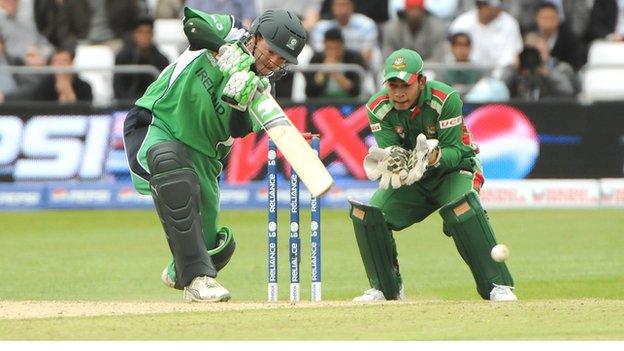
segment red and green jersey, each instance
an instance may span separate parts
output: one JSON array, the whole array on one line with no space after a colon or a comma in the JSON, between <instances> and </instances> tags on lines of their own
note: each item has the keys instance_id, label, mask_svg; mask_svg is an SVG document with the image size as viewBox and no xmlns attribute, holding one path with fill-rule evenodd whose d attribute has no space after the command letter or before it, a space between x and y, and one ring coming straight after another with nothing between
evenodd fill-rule
<instances>
[{"instance_id":1,"label":"red and green jersey","mask_svg":"<svg viewBox=\"0 0 624 351\"><path fill-rule=\"evenodd\" d=\"M480 165L476 158L477 146L472 143L470 134L463 122L462 107L463 103L458 93L446 84L433 80L428 80L425 87L421 92L416 104L412 109L401 111L395 109L388 96L385 88L373 96L366 105L371 129L379 147L383 148L394 145L401 146L408 150L412 150L416 143L417 136L422 133L429 139L438 139L441 152L440 162L438 167L427 172L424 177L435 178L454 170L463 169L475 172L480 170Z\"/></svg>"},{"instance_id":2,"label":"red and green jersey","mask_svg":"<svg viewBox=\"0 0 624 351\"><path fill-rule=\"evenodd\" d=\"M221 159L228 154L233 143L229 127L232 108L221 100L222 91L225 81L216 61L214 52L203 49L194 51L187 50L163 71L156 81L151 84L142 97L136 101L136 105L150 110L153 115L152 124L166 131L175 138L188 146L209 157ZM185 21L190 16L201 18L208 23L211 30L226 41L238 40L243 33L241 29L235 27L235 19L229 15L216 15L185 9Z\"/></svg>"}]
</instances>

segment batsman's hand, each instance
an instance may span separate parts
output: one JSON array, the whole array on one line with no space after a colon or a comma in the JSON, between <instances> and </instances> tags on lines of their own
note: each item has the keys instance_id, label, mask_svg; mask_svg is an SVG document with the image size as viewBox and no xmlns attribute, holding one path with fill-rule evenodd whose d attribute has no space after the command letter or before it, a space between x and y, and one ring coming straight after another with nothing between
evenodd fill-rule
<instances>
[{"instance_id":1,"label":"batsman's hand","mask_svg":"<svg viewBox=\"0 0 624 351\"><path fill-rule=\"evenodd\" d=\"M241 43L237 42L221 45L219 51L219 55L217 60L217 64L226 78L231 76L236 72L247 70L249 70L250 66L255 62L253 55L247 51Z\"/></svg>"},{"instance_id":2,"label":"batsman's hand","mask_svg":"<svg viewBox=\"0 0 624 351\"><path fill-rule=\"evenodd\" d=\"M234 108L241 111L246 111L249 104L253 98L257 90L263 91L270 85L267 78L263 77L258 77L255 73L248 70L233 72L223 89L221 99Z\"/></svg>"},{"instance_id":3,"label":"batsman's hand","mask_svg":"<svg viewBox=\"0 0 624 351\"><path fill-rule=\"evenodd\" d=\"M404 180L408 174L407 161L408 163L409 152L398 146L392 146L382 149L376 146L371 146L367 155L364 160L364 168L368 178L371 180L376 180L380 178L379 187L383 189L387 189L391 186L396 189L403 185Z\"/></svg>"},{"instance_id":4,"label":"batsman's hand","mask_svg":"<svg viewBox=\"0 0 624 351\"><path fill-rule=\"evenodd\" d=\"M438 146L438 139L427 139L425 135L421 133L417 137L416 145L414 149L410 154L407 167L409 170L408 174L404 181L404 185L411 185L422 178L429 164L429 156Z\"/></svg>"}]
</instances>

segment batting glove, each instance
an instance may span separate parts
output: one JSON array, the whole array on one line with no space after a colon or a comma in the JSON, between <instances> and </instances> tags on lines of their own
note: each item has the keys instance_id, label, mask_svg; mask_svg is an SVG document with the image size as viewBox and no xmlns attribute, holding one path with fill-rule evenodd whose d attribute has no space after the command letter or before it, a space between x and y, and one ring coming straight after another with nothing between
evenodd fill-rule
<instances>
[{"instance_id":1,"label":"batting glove","mask_svg":"<svg viewBox=\"0 0 624 351\"><path fill-rule=\"evenodd\" d=\"M219 56L217 60L217 64L225 76L228 77L237 72L250 69L249 68L255 61L254 57L238 42L233 42L221 46L219 50Z\"/></svg>"},{"instance_id":2,"label":"batting glove","mask_svg":"<svg viewBox=\"0 0 624 351\"><path fill-rule=\"evenodd\" d=\"M250 103L259 87L263 88L269 85L267 78L260 78L253 72L247 70L243 71L234 72L225 85L222 94L221 99L237 110L245 111Z\"/></svg>"}]
</instances>

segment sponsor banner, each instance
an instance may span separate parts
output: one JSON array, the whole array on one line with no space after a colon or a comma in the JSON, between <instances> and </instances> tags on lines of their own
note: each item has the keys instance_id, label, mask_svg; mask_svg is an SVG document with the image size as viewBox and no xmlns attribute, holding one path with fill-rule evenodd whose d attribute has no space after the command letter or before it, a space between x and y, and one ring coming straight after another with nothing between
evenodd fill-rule
<instances>
[{"instance_id":1,"label":"sponsor banner","mask_svg":"<svg viewBox=\"0 0 624 351\"><path fill-rule=\"evenodd\" d=\"M601 205L607 207L624 207L624 179L601 179L600 183L601 193Z\"/></svg>"},{"instance_id":2,"label":"sponsor banner","mask_svg":"<svg viewBox=\"0 0 624 351\"><path fill-rule=\"evenodd\" d=\"M153 208L153 203L151 195L141 195L133 188L132 184L117 184L112 187L114 196L115 197L111 200L115 207L124 208Z\"/></svg>"},{"instance_id":3,"label":"sponsor banner","mask_svg":"<svg viewBox=\"0 0 624 351\"><path fill-rule=\"evenodd\" d=\"M442 129L462 125L465 142L473 142L480 148L479 156L487 180L539 179L615 178L624 176L624 119L621 114L624 103L600 103L589 105L570 103L464 104L463 115L444 120L438 124L424 127L432 138ZM126 114L126 110L64 108L41 111L30 110L26 106L16 111L0 106L0 183L43 182L57 182L128 181L130 177L123 145L123 124ZM370 146L375 144L374 132L379 132L381 124L369 124L367 108L356 102L336 104L293 104L284 106L284 111L298 129L321 134L321 158L334 178L339 181L366 180L362 162ZM266 178L268 137L264 134L252 133L244 138L236 139L224 164L223 180L228 184L236 185ZM281 177L289 173L289 167L279 154L278 171ZM401 135L406 133L405 125L388 126ZM235 203L244 194L235 192L228 194ZM124 198L130 202L144 200ZM82 194L89 198L96 195Z\"/></svg>"},{"instance_id":4,"label":"sponsor banner","mask_svg":"<svg viewBox=\"0 0 624 351\"><path fill-rule=\"evenodd\" d=\"M603 179L601 180L533 180L509 181L493 180L486 182L480 194L481 200L485 208L577 208L624 207L624 179ZM91 208L150 209L154 208L151 196L138 194L129 182L107 183L56 183L22 184L17 183L0 185L0 210L6 210L60 208L70 209ZM221 209L266 209L268 205L266 182L252 182L241 186L223 185L221 191ZM348 208L348 198L367 203L378 188L377 183L366 181L353 181L351 182L338 182L320 201L322 208ZM277 197L278 210L289 210L289 189L281 187L278 192ZM302 187L300 193L300 211L310 211L310 193Z\"/></svg>"},{"instance_id":5,"label":"sponsor banner","mask_svg":"<svg viewBox=\"0 0 624 351\"><path fill-rule=\"evenodd\" d=\"M110 207L114 204L113 197L114 188L109 185L96 183L92 184L71 184L60 183L56 184L52 184L46 188L47 207L52 208L106 208Z\"/></svg>"},{"instance_id":6,"label":"sponsor banner","mask_svg":"<svg viewBox=\"0 0 624 351\"><path fill-rule=\"evenodd\" d=\"M523 185L526 183L523 181L504 181L488 180L485 183L480 192L480 198L483 205L489 208L508 208L529 206L531 198L531 191L529 187Z\"/></svg>"},{"instance_id":7,"label":"sponsor banner","mask_svg":"<svg viewBox=\"0 0 624 351\"><path fill-rule=\"evenodd\" d=\"M487 181L481 191L481 198L484 205L489 208L541 208L545 207L560 208L588 208L600 206L600 184L599 180L591 180L580 179L576 180L534 180L512 181Z\"/></svg>"},{"instance_id":8,"label":"sponsor banner","mask_svg":"<svg viewBox=\"0 0 624 351\"><path fill-rule=\"evenodd\" d=\"M44 206L43 191L44 185L40 184L23 185L15 184L0 184L0 210L25 209L36 209Z\"/></svg>"}]
</instances>

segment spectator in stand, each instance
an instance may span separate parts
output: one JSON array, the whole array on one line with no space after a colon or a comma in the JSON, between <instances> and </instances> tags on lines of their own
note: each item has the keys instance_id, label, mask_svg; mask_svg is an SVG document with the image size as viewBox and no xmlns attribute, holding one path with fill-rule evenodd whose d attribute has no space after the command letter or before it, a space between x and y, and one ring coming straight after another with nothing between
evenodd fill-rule
<instances>
[{"instance_id":1,"label":"spectator in stand","mask_svg":"<svg viewBox=\"0 0 624 351\"><path fill-rule=\"evenodd\" d=\"M33 46L38 48L43 56L47 59L53 50L53 46L40 34L34 30L32 24L20 22L16 16L19 0L0 0L0 28L5 44L6 55L12 59L19 59L24 58L29 48Z\"/></svg>"},{"instance_id":2,"label":"spectator in stand","mask_svg":"<svg viewBox=\"0 0 624 351\"><path fill-rule=\"evenodd\" d=\"M0 103L3 103L5 100L5 95L10 94L17 89L17 84L13 74L0 71ZM5 54L4 42L0 34L0 67L5 66L10 66L11 64L7 58Z\"/></svg>"},{"instance_id":3,"label":"spectator in stand","mask_svg":"<svg viewBox=\"0 0 624 351\"><path fill-rule=\"evenodd\" d=\"M555 5L550 2L541 2L537 8L535 14L536 32L546 41L548 50L550 54L550 58L565 62L572 66L576 70L580 69L583 64L583 43L574 35L565 22L561 22L559 14ZM547 66L550 63L546 62Z\"/></svg>"},{"instance_id":4,"label":"spectator in stand","mask_svg":"<svg viewBox=\"0 0 624 351\"><path fill-rule=\"evenodd\" d=\"M16 17L18 21L27 25L33 30L37 31L34 15L34 2L37 0L20 0L17 8Z\"/></svg>"},{"instance_id":5,"label":"spectator in stand","mask_svg":"<svg viewBox=\"0 0 624 351\"><path fill-rule=\"evenodd\" d=\"M84 15L89 17L90 25L86 39L89 44L105 45L110 47L115 54L121 49L124 41L132 32L136 18L147 14L147 10L142 0L88 0L90 12Z\"/></svg>"},{"instance_id":6,"label":"spectator in stand","mask_svg":"<svg viewBox=\"0 0 624 351\"><path fill-rule=\"evenodd\" d=\"M375 22L379 24L385 23L389 18L389 3L396 0L377 0L373 1L369 0L353 0L355 8L355 12L362 14L370 18ZM322 19L332 19L332 0L323 0L320 10Z\"/></svg>"},{"instance_id":7,"label":"spectator in stand","mask_svg":"<svg viewBox=\"0 0 624 351\"><path fill-rule=\"evenodd\" d=\"M170 63L167 59L156 47L153 42L154 30L153 32L154 20L148 17L144 17L137 20L132 39L127 41L121 51L117 54L115 62L116 65L126 64L151 65L161 71ZM125 100L134 100L143 95L148 86L157 78L149 74L116 74L114 77L114 90L116 99Z\"/></svg>"},{"instance_id":8,"label":"spectator in stand","mask_svg":"<svg viewBox=\"0 0 624 351\"><path fill-rule=\"evenodd\" d=\"M461 94L465 93L479 80L482 75L480 70L473 68L451 68L446 71L444 81L455 89ZM452 57L449 63L470 64L471 41L470 36L466 33L460 32L449 36Z\"/></svg>"},{"instance_id":9,"label":"spectator in stand","mask_svg":"<svg viewBox=\"0 0 624 351\"><path fill-rule=\"evenodd\" d=\"M5 94L4 99L6 101L25 101L34 99L34 95L37 88L43 80L44 76L40 74L27 74L21 73L13 75L16 83L16 89L9 93ZM42 67L46 65L46 61L38 48L34 46L30 46L26 51L25 55L17 59L7 57L10 63L17 66L36 67Z\"/></svg>"},{"instance_id":10,"label":"spectator in stand","mask_svg":"<svg viewBox=\"0 0 624 351\"><path fill-rule=\"evenodd\" d=\"M209 13L220 14L229 14L241 20L244 27L248 29L256 15L256 7L255 0L212 0L208 1L204 0L186 0L185 6Z\"/></svg>"},{"instance_id":11,"label":"spectator in stand","mask_svg":"<svg viewBox=\"0 0 624 351\"><path fill-rule=\"evenodd\" d=\"M424 0L405 0L405 8L398 18L390 21L385 24L382 31L382 53L384 57L388 56L394 51L403 48L409 48L417 51L425 61L438 62L442 62L444 58L446 45L446 27L443 22L428 13L424 6Z\"/></svg>"},{"instance_id":12,"label":"spectator in stand","mask_svg":"<svg viewBox=\"0 0 624 351\"><path fill-rule=\"evenodd\" d=\"M539 50L533 47L525 47L519 56L519 66L507 80L507 85L511 93L511 97L525 100L534 101L540 100L544 98L552 98L573 97L574 92L574 88L568 78L559 71L549 69L546 65Z\"/></svg>"},{"instance_id":13,"label":"spectator in stand","mask_svg":"<svg viewBox=\"0 0 624 351\"><path fill-rule=\"evenodd\" d=\"M311 72L305 74L306 82L306 95L310 98L349 98L356 97L360 93L361 85L360 76L357 72L351 71L345 72L336 71L332 72ZM356 64L364 67L363 58L358 52L346 49L342 35L341 30L337 28L331 28L324 33L324 52L316 52L309 63L321 63L325 65L342 64Z\"/></svg>"},{"instance_id":14,"label":"spectator in stand","mask_svg":"<svg viewBox=\"0 0 624 351\"><path fill-rule=\"evenodd\" d=\"M535 14L538 6L543 0L514 0L512 1L506 1L503 5L503 10L505 11L515 18L518 22L522 33L533 28L535 21ZM561 6L560 0L550 0L551 3L558 3L554 6Z\"/></svg>"},{"instance_id":15,"label":"spectator in stand","mask_svg":"<svg viewBox=\"0 0 624 351\"><path fill-rule=\"evenodd\" d=\"M590 17L585 36L587 43L597 39L603 39L620 42L624 40L624 2L617 0L595 0L590 15Z\"/></svg>"},{"instance_id":16,"label":"spectator in stand","mask_svg":"<svg viewBox=\"0 0 624 351\"><path fill-rule=\"evenodd\" d=\"M561 18L562 21L567 23L570 28L577 38L581 39L584 35L588 24L592 4L589 3L595 0L563 0L564 17Z\"/></svg>"},{"instance_id":17,"label":"spectator in stand","mask_svg":"<svg viewBox=\"0 0 624 351\"><path fill-rule=\"evenodd\" d=\"M556 72L557 76L565 77L573 87L575 93L580 91L580 82L573 67L568 63L552 56L547 42L538 32L530 32L525 35L524 39L525 47L531 47L536 49L540 52L541 58L544 63L547 70Z\"/></svg>"},{"instance_id":18,"label":"spectator in stand","mask_svg":"<svg viewBox=\"0 0 624 351\"><path fill-rule=\"evenodd\" d=\"M324 34L328 29L336 27L341 29L344 39L346 49L353 50L359 52L364 59L367 68L375 70L381 63L380 49L377 44L378 34L377 26L373 20L362 14L354 12L354 4L353 0L332 0L331 10L332 12L332 19L322 20L317 23L312 30L311 35L311 42L315 51L319 52L323 51ZM374 58L376 52L378 57Z\"/></svg>"},{"instance_id":19,"label":"spectator in stand","mask_svg":"<svg viewBox=\"0 0 624 351\"><path fill-rule=\"evenodd\" d=\"M36 91L34 98L39 101L57 101L60 103L73 103L80 101L91 102L92 98L92 93L90 85L81 79L75 74L71 73L56 73L45 78ZM74 55L73 50L66 48L57 48L53 54L50 61L50 65L56 67L72 67Z\"/></svg>"},{"instance_id":20,"label":"spectator in stand","mask_svg":"<svg viewBox=\"0 0 624 351\"><path fill-rule=\"evenodd\" d=\"M44 36L56 47L63 46L67 47L76 45L79 39L85 39L88 33L90 22L90 18L86 15L90 10L88 2L80 0L34 0L34 18L38 31Z\"/></svg>"},{"instance_id":21,"label":"spectator in stand","mask_svg":"<svg viewBox=\"0 0 624 351\"><path fill-rule=\"evenodd\" d=\"M494 75L498 76L504 67L514 64L518 54L522 51L523 45L518 22L509 14L502 10L502 0L476 0L477 8L462 14L452 22L450 28L450 33L464 32L469 34L472 42L471 61L485 65L500 68Z\"/></svg>"},{"instance_id":22,"label":"spectator in stand","mask_svg":"<svg viewBox=\"0 0 624 351\"><path fill-rule=\"evenodd\" d=\"M261 13L268 9L277 8L284 8L297 14L301 20L305 29L309 32L318 21L320 17L321 0L308 0L304 1L296 0L256 0L258 7L258 11Z\"/></svg>"},{"instance_id":23,"label":"spectator in stand","mask_svg":"<svg viewBox=\"0 0 624 351\"><path fill-rule=\"evenodd\" d=\"M184 0L158 0L155 11L155 18L161 18L178 19L184 17L182 12L184 5Z\"/></svg>"}]
</instances>

